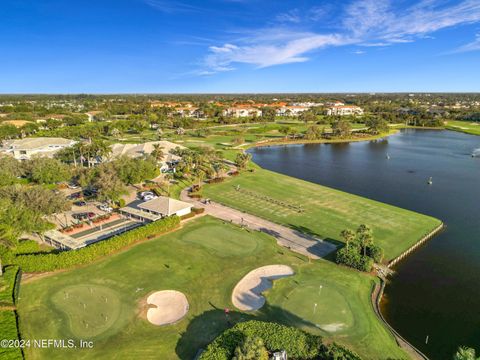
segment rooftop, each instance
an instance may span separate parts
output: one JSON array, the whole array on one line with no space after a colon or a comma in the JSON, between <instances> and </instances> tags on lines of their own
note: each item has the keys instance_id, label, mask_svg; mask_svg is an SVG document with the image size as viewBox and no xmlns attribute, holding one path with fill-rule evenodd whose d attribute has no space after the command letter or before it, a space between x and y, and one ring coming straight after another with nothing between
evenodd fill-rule
<instances>
[{"instance_id":1,"label":"rooftop","mask_svg":"<svg viewBox=\"0 0 480 360\"><path fill-rule=\"evenodd\" d=\"M117 143L112 145L111 148L112 151L110 157L112 158L116 158L124 155L135 158L150 154L154 151L154 146L158 144L163 149L163 153L166 154L170 153L172 150L178 147L183 149L184 146L174 143L167 141L156 141L154 142L149 142L138 144L125 144Z\"/></svg>"},{"instance_id":2,"label":"rooftop","mask_svg":"<svg viewBox=\"0 0 480 360\"><path fill-rule=\"evenodd\" d=\"M167 197L162 196L155 199L139 204L138 207L139 209L151 211L164 215L169 216L174 214L181 210L192 207L192 205L188 203Z\"/></svg>"},{"instance_id":3,"label":"rooftop","mask_svg":"<svg viewBox=\"0 0 480 360\"><path fill-rule=\"evenodd\" d=\"M16 150L28 150L46 147L51 146L68 146L72 145L76 142L70 139L51 137L40 137L36 138L28 138L17 140L12 141L10 145Z\"/></svg>"}]
</instances>

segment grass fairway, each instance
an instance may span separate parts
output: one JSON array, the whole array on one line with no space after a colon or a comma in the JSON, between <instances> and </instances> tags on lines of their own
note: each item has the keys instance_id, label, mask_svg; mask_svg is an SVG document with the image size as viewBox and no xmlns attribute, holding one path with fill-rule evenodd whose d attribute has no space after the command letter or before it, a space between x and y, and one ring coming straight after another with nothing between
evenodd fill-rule
<instances>
[{"instance_id":1,"label":"grass fairway","mask_svg":"<svg viewBox=\"0 0 480 360\"><path fill-rule=\"evenodd\" d=\"M474 135L480 135L480 122L464 121L454 121L452 120L447 122L446 128L452 130L466 133Z\"/></svg>"},{"instance_id":2,"label":"grass fairway","mask_svg":"<svg viewBox=\"0 0 480 360\"><path fill-rule=\"evenodd\" d=\"M250 314L230 311L231 322L253 319L272 320L322 333L350 347L368 359L407 358L397 346L393 338L376 318L370 302L371 289L375 280L371 276L347 269L322 260L309 263L307 259L277 246L273 238L263 233L251 232L209 217L202 217L186 224L182 229L136 246L126 251L86 267L56 274L21 284L19 304L20 329L23 339L66 338L94 340L95 349L26 349L26 359L64 359L70 357L77 359L192 359L199 348L203 347L228 326L223 309L227 307L232 309L231 294L235 285L246 273L260 266L278 264L290 265L296 272L295 276L277 281L272 289L266 294L267 303L260 311ZM161 327L154 326L140 316L139 302L152 292L167 289L178 290L185 294L190 305L188 315L177 324ZM340 331L331 333L315 325L348 324ZM310 317L311 301L318 302L315 317ZM322 294L329 297L314 298L319 284L323 284Z\"/></svg>"},{"instance_id":3,"label":"grass fairway","mask_svg":"<svg viewBox=\"0 0 480 360\"><path fill-rule=\"evenodd\" d=\"M339 233L346 228L354 230L362 223L370 226L373 230L376 243L384 249L386 260L391 260L415 243L423 236L440 224L440 221L434 218L340 191L262 169L256 169L255 173L246 173L229 179L223 183L206 186L203 190L204 195L218 202L297 229L315 234L325 239L340 241Z\"/></svg>"}]
</instances>

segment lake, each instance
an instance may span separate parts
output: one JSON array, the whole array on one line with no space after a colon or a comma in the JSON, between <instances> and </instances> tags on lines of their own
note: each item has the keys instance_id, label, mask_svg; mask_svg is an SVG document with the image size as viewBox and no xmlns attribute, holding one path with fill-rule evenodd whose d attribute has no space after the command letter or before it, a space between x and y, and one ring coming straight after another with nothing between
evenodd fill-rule
<instances>
[{"instance_id":1,"label":"lake","mask_svg":"<svg viewBox=\"0 0 480 360\"><path fill-rule=\"evenodd\" d=\"M394 269L396 273L389 281L382 304L382 312L390 324L404 337L432 359L450 359L460 344L480 348L480 158L472 158L471 153L480 147L480 137L449 131L408 129L386 138L376 141L335 144L312 144L266 147L250 149L254 161L264 168L401 207L440 218L447 225L446 229L398 264ZM431 176L433 185L426 184Z\"/></svg>"}]
</instances>

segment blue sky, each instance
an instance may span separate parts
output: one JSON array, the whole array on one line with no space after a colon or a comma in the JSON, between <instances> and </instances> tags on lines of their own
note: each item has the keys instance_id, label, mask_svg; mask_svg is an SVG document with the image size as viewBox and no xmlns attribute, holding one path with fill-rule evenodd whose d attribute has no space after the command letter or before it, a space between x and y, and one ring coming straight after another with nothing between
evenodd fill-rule
<instances>
[{"instance_id":1,"label":"blue sky","mask_svg":"<svg viewBox=\"0 0 480 360\"><path fill-rule=\"evenodd\" d=\"M0 93L91 93L254 92L287 92L480 91L480 0L423 0L419 1L387 0L317 1L297 0L206 0L200 1L136 0L1 0L0 5Z\"/></svg>"}]
</instances>

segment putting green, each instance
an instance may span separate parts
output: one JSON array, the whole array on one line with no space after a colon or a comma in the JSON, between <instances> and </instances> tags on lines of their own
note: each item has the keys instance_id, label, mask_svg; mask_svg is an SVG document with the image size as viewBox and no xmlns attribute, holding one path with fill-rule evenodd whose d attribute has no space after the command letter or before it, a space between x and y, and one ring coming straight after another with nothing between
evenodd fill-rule
<instances>
[{"instance_id":1,"label":"putting green","mask_svg":"<svg viewBox=\"0 0 480 360\"><path fill-rule=\"evenodd\" d=\"M118 295L111 289L107 287L95 285L81 284L82 285L68 286L63 288L52 296L51 300L53 305L64 315L68 322L69 327L73 335L80 338L93 337L101 334L107 330L115 323L119 316L120 310L120 301Z\"/></svg>"},{"instance_id":2,"label":"putting green","mask_svg":"<svg viewBox=\"0 0 480 360\"><path fill-rule=\"evenodd\" d=\"M199 245L203 247L209 252L222 257L246 255L250 254L256 251L259 245L258 238L250 233L246 230L229 224L219 224L218 222L206 227L199 227L191 228L182 235L181 240L187 243Z\"/></svg>"},{"instance_id":3,"label":"putting green","mask_svg":"<svg viewBox=\"0 0 480 360\"><path fill-rule=\"evenodd\" d=\"M288 294L284 298L282 307L286 312L286 317L291 317L291 314L311 323L318 328L330 334L338 334L347 330L354 324L354 317L346 299L337 291L328 285L320 283L305 286L303 285L298 285Z\"/></svg>"}]
</instances>

